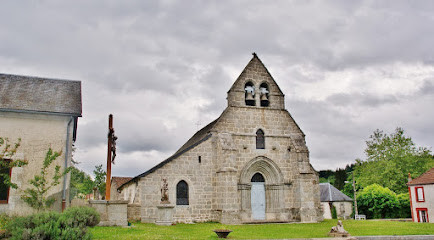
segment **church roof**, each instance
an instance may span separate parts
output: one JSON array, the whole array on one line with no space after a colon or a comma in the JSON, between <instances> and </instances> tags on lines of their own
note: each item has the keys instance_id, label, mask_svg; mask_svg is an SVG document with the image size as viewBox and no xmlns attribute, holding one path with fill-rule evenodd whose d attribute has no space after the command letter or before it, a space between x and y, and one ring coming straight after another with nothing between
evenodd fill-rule
<instances>
[{"instance_id":1,"label":"church roof","mask_svg":"<svg viewBox=\"0 0 434 240\"><path fill-rule=\"evenodd\" d=\"M132 178L128 181L119 186L118 189L122 188L122 187L130 182L136 181L142 177L144 177L155 171L170 162L175 159L182 154L193 148L203 142L210 138L212 134L210 132L219 119L218 117L217 119L207 125L194 134L181 148L171 156L165 160L161 162L152 168L147 171Z\"/></svg>"},{"instance_id":2,"label":"church roof","mask_svg":"<svg viewBox=\"0 0 434 240\"><path fill-rule=\"evenodd\" d=\"M329 183L320 183L320 201L323 202L330 202L349 201L353 201L352 199L340 191L332 185Z\"/></svg>"},{"instance_id":3,"label":"church roof","mask_svg":"<svg viewBox=\"0 0 434 240\"><path fill-rule=\"evenodd\" d=\"M421 185L430 184L434 184L434 168L431 168L430 170L424 173L420 176L407 183L408 186L415 185Z\"/></svg>"},{"instance_id":4,"label":"church roof","mask_svg":"<svg viewBox=\"0 0 434 240\"><path fill-rule=\"evenodd\" d=\"M72 81L34 77L28 76L13 75L0 73L0 110L7 111L42 112L40 113L52 113L77 116L81 116L82 112L81 91L81 81Z\"/></svg>"}]
</instances>

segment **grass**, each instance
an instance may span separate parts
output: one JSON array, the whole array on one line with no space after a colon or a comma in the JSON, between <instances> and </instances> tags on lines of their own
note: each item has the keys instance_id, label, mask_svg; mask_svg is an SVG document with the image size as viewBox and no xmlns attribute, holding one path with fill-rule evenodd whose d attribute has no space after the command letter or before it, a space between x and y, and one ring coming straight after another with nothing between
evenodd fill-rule
<instances>
[{"instance_id":1,"label":"grass","mask_svg":"<svg viewBox=\"0 0 434 240\"><path fill-rule=\"evenodd\" d=\"M158 226L154 224L134 223L132 228L120 227L100 227L88 228L92 234L94 239L187 239L217 239L216 234L211 230L216 229L226 228L234 231L229 234L229 239L266 239L299 238L321 238L326 237L332 226L336 225L337 220L326 220L320 223L269 224L253 225L224 225L217 223L183 224L178 224L174 226ZM403 222L389 221L372 221L374 220L363 221L343 220L344 228L353 236L390 235L434 235L434 224L424 223Z\"/></svg>"}]
</instances>

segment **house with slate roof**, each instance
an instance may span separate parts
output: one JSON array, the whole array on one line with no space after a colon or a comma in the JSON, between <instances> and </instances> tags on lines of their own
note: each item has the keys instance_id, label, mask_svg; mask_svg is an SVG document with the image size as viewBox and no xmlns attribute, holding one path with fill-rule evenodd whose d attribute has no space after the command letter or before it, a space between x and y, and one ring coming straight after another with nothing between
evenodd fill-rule
<instances>
[{"instance_id":1,"label":"house with slate roof","mask_svg":"<svg viewBox=\"0 0 434 240\"><path fill-rule=\"evenodd\" d=\"M120 196L128 196L130 201L131 194L122 195L124 191L135 192L135 203L140 204L140 218L142 222L158 222L161 216L171 218L170 221L190 223L195 222L216 221L229 224L264 222L316 222L322 220L318 175L309 162L309 151L306 145L304 134L285 107L284 94L258 56L254 53L252 58L227 93L227 107L219 117L197 132L177 151L170 157L143 173L136 176L119 187ZM167 193L169 200L162 207L163 180L167 182Z\"/></svg>"},{"instance_id":2,"label":"house with slate roof","mask_svg":"<svg viewBox=\"0 0 434 240\"><path fill-rule=\"evenodd\" d=\"M0 74L0 137L8 138L10 143L15 143L21 138L21 145L13 158L27 160L28 164L22 167L15 167L11 169L0 169L2 171L10 174L12 182L16 183L21 190L30 187L29 180L40 172L46 153L50 147L54 150L62 153L51 166L54 171L54 165L60 165L62 170L71 165L71 158L72 144L76 139L78 118L82 116L81 81L72 81L6 74ZM33 212L20 198L19 191L8 187L0 180L0 213L23 215ZM69 174L62 179L60 184L49 190L48 195L54 197L56 201L53 206L53 210L59 211L69 205Z\"/></svg>"},{"instance_id":3,"label":"house with slate roof","mask_svg":"<svg viewBox=\"0 0 434 240\"><path fill-rule=\"evenodd\" d=\"M434 216L434 167L420 176L412 180L409 174L409 182L407 183L409 191L412 220L415 222L430 222L429 216Z\"/></svg>"},{"instance_id":4,"label":"house with slate roof","mask_svg":"<svg viewBox=\"0 0 434 240\"><path fill-rule=\"evenodd\" d=\"M348 219L351 218L352 208L353 204L352 203L353 199L352 199L340 191L329 183L320 183L320 197L323 214L324 219L332 219L332 215L331 210L333 207L336 209L336 213L338 218Z\"/></svg>"}]
</instances>

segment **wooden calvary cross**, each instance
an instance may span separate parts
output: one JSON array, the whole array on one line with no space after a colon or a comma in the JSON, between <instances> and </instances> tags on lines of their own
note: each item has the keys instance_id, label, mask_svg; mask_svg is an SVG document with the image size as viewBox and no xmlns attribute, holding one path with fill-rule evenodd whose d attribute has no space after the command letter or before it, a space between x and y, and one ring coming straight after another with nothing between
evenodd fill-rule
<instances>
[{"instance_id":1,"label":"wooden calvary cross","mask_svg":"<svg viewBox=\"0 0 434 240\"><path fill-rule=\"evenodd\" d=\"M108 137L108 141L107 162L106 183L106 193L105 200L109 201L110 199L111 178L111 168L112 162L114 165L114 161L116 156L116 142L117 138L114 134L113 121L113 115L111 114L109 116Z\"/></svg>"}]
</instances>

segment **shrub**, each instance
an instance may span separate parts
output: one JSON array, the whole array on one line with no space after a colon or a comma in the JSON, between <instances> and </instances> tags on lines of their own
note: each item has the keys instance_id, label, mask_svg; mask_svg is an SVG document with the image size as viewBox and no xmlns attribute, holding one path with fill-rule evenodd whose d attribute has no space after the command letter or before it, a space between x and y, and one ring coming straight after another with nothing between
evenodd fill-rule
<instances>
[{"instance_id":1,"label":"shrub","mask_svg":"<svg viewBox=\"0 0 434 240\"><path fill-rule=\"evenodd\" d=\"M333 204L329 204L331 205L331 211L332 219L337 219L337 212L336 208Z\"/></svg>"},{"instance_id":2,"label":"shrub","mask_svg":"<svg viewBox=\"0 0 434 240\"><path fill-rule=\"evenodd\" d=\"M385 188L377 184L374 184L367 187L360 192L357 197L359 211L367 216L367 218L403 218L410 217L410 206L409 197L408 193L401 194L397 194L392 191L388 188Z\"/></svg>"},{"instance_id":3,"label":"shrub","mask_svg":"<svg viewBox=\"0 0 434 240\"><path fill-rule=\"evenodd\" d=\"M100 216L98 212L93 208L89 207L72 207L70 208L69 208L63 213L61 217L63 222L68 223L69 226L74 227L80 227L87 226L92 227L97 225L100 221Z\"/></svg>"},{"instance_id":4,"label":"shrub","mask_svg":"<svg viewBox=\"0 0 434 240\"><path fill-rule=\"evenodd\" d=\"M87 207L83 207L79 208L70 208L61 214L56 212L44 212L35 214L25 217L18 217L12 220L7 226L7 232L11 235L11 239L90 239L91 235L87 231L87 226L94 226L99 223L100 216L94 209Z\"/></svg>"}]
</instances>

